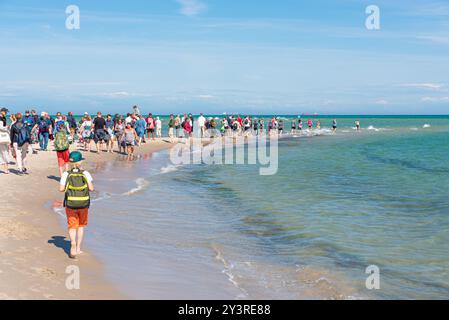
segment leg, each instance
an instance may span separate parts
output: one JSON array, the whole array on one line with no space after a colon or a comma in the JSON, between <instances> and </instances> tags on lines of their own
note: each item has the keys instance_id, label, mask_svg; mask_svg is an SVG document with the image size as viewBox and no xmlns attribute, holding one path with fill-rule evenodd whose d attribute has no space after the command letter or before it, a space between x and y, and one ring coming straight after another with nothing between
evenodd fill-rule
<instances>
[{"instance_id":1,"label":"leg","mask_svg":"<svg viewBox=\"0 0 449 320\"><path fill-rule=\"evenodd\" d=\"M48 148L49 138L49 133L47 132L43 134L44 136L44 149L46 152Z\"/></svg>"},{"instance_id":2,"label":"leg","mask_svg":"<svg viewBox=\"0 0 449 320\"><path fill-rule=\"evenodd\" d=\"M84 227L80 227L77 229L76 240L76 254L78 255L84 253L81 250L81 246L83 239L84 231Z\"/></svg>"},{"instance_id":3,"label":"leg","mask_svg":"<svg viewBox=\"0 0 449 320\"><path fill-rule=\"evenodd\" d=\"M70 229L69 230L69 236L71 244L70 253L70 258L76 258L77 252L77 243L76 239L77 233L77 229L73 228L72 228Z\"/></svg>"},{"instance_id":4,"label":"leg","mask_svg":"<svg viewBox=\"0 0 449 320\"><path fill-rule=\"evenodd\" d=\"M40 133L39 136L39 145L42 152L44 150L43 143L43 133Z\"/></svg>"},{"instance_id":5,"label":"leg","mask_svg":"<svg viewBox=\"0 0 449 320\"><path fill-rule=\"evenodd\" d=\"M16 161L17 167L20 172L22 172L23 168L22 159L21 148L18 147L17 143L14 143L13 146L15 153L16 157Z\"/></svg>"},{"instance_id":6,"label":"leg","mask_svg":"<svg viewBox=\"0 0 449 320\"><path fill-rule=\"evenodd\" d=\"M0 145L0 162L4 162L2 164L4 173L7 174L9 173L8 162L8 153L9 149L8 145Z\"/></svg>"}]
</instances>

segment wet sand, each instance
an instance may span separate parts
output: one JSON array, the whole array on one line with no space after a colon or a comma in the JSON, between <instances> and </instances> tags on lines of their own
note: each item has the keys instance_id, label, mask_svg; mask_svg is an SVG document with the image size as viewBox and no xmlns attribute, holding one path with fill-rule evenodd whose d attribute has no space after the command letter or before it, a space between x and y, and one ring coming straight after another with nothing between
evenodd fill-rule
<instances>
[{"instance_id":1,"label":"wet sand","mask_svg":"<svg viewBox=\"0 0 449 320\"><path fill-rule=\"evenodd\" d=\"M30 175L17 176L14 163L10 166L11 174L7 175L0 174L1 193L3 200L0 206L0 299L62 299L66 300L77 299L128 299L125 295L120 292L104 278L104 266L89 251L88 247L83 248L84 254L74 261L67 256L70 244L67 238L67 231L62 227L58 218L48 207L50 203L60 204L63 198L63 194L58 192L58 173L56 153L49 151L36 154L29 154L27 167ZM95 176L95 168L101 168L103 162L115 160L120 155L105 153L100 154L83 152L86 159L84 168L89 170ZM66 286L66 280L70 275L65 272L69 266L78 266L80 271L80 290L69 290ZM136 149L136 154L149 153L169 148L171 144L163 140L157 140Z\"/></svg>"}]
</instances>

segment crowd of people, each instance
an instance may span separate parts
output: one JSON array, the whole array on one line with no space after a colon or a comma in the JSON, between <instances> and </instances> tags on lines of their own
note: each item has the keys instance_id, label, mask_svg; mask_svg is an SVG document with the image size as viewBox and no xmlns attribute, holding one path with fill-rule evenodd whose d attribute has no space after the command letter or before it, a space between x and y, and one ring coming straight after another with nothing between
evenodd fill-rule
<instances>
[{"instance_id":1,"label":"crowd of people","mask_svg":"<svg viewBox=\"0 0 449 320\"><path fill-rule=\"evenodd\" d=\"M23 114L19 112L9 115L9 110L5 108L0 109L0 163L3 173L9 174L8 159L10 154L16 161L18 174L27 174L27 153L37 153L36 145L39 145L39 151L45 152L49 151L49 144L52 140L56 152L60 175L66 170L69 159L69 150L71 146L75 148L89 152L106 152L113 153L116 147L117 152L125 154L130 160L133 156L136 147L154 140L162 138L163 125L161 118L150 113L146 116L142 115L139 109L136 105L131 112L125 115L109 114L105 116L99 111L93 118L87 111L78 121L71 111L66 116L59 112L53 117L46 112L41 112L39 116L35 110L27 111ZM255 118L250 116L242 117L238 115L226 115L221 118L213 117L206 118L202 113L196 120L192 114L176 115L171 114L167 122L169 142L174 143L182 139L192 138L196 129L196 137L205 138L269 135L283 135L286 131L286 125L283 118L273 117L266 124L264 118ZM305 126L310 130L314 128L321 129L321 121L309 119L304 123L302 117L291 120L291 134L300 134ZM337 119L332 120L332 132L337 131ZM360 130L360 121L356 120L355 125L357 130Z\"/></svg>"}]
</instances>

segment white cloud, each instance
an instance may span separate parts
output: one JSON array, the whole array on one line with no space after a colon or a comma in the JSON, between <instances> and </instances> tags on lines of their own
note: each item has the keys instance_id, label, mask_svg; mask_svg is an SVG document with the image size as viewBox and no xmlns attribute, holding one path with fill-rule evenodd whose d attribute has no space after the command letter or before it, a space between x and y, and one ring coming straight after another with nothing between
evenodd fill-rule
<instances>
[{"instance_id":1,"label":"white cloud","mask_svg":"<svg viewBox=\"0 0 449 320\"><path fill-rule=\"evenodd\" d=\"M416 37L417 39L427 41L436 44L444 45L448 45L449 43L449 36L445 35L421 35Z\"/></svg>"},{"instance_id":2,"label":"white cloud","mask_svg":"<svg viewBox=\"0 0 449 320\"><path fill-rule=\"evenodd\" d=\"M380 105L387 105L390 103L386 100L382 99L381 100L377 100L375 103L375 104Z\"/></svg>"},{"instance_id":3,"label":"white cloud","mask_svg":"<svg viewBox=\"0 0 449 320\"><path fill-rule=\"evenodd\" d=\"M438 90L443 88L445 86L441 84L431 83L415 83L413 84L405 84L401 86L403 87L407 87L416 88L427 89Z\"/></svg>"},{"instance_id":4,"label":"white cloud","mask_svg":"<svg viewBox=\"0 0 449 320\"><path fill-rule=\"evenodd\" d=\"M125 91L119 91L121 92L117 92L107 93L101 94L101 96L112 97L112 98L127 97L131 96L131 94Z\"/></svg>"},{"instance_id":5,"label":"white cloud","mask_svg":"<svg viewBox=\"0 0 449 320\"><path fill-rule=\"evenodd\" d=\"M424 102L449 102L449 96L445 96L447 97L425 97L421 98L421 101Z\"/></svg>"},{"instance_id":6,"label":"white cloud","mask_svg":"<svg viewBox=\"0 0 449 320\"><path fill-rule=\"evenodd\" d=\"M216 98L212 95L204 94L205 95L200 95L196 96L200 99L205 100L210 100Z\"/></svg>"},{"instance_id":7,"label":"white cloud","mask_svg":"<svg viewBox=\"0 0 449 320\"><path fill-rule=\"evenodd\" d=\"M180 12L182 14L191 17L199 14L205 11L207 8L206 4L198 0L175 0L181 5Z\"/></svg>"}]
</instances>

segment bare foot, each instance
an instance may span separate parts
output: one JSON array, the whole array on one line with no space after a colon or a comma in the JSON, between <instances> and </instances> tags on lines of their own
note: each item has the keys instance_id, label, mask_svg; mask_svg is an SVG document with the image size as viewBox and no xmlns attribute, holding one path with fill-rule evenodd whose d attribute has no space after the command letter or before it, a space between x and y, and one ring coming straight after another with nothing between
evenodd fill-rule
<instances>
[{"instance_id":1,"label":"bare foot","mask_svg":"<svg viewBox=\"0 0 449 320\"><path fill-rule=\"evenodd\" d=\"M70 257L71 259L75 259L77 255L77 248L76 243L72 243L71 246L70 253Z\"/></svg>"}]
</instances>

